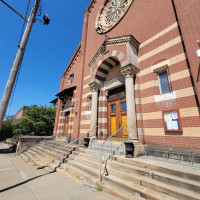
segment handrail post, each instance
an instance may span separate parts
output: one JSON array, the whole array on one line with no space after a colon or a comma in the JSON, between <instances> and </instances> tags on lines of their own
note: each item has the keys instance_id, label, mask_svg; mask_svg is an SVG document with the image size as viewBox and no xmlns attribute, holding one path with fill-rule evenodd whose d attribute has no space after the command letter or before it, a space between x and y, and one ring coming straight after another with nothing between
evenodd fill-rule
<instances>
[{"instance_id":1,"label":"handrail post","mask_svg":"<svg viewBox=\"0 0 200 200\"><path fill-rule=\"evenodd\" d=\"M90 130L86 133L78 138L72 142L68 144L61 148L59 152L57 154L59 159L62 155L62 160L64 156L64 152L65 148L69 146L79 140L85 136L98 127L97 125L96 127Z\"/></svg>"},{"instance_id":2,"label":"handrail post","mask_svg":"<svg viewBox=\"0 0 200 200\"><path fill-rule=\"evenodd\" d=\"M102 181L101 169L102 163L102 152L100 150L100 181Z\"/></svg>"},{"instance_id":3,"label":"handrail post","mask_svg":"<svg viewBox=\"0 0 200 200\"><path fill-rule=\"evenodd\" d=\"M101 144L100 155L100 166L99 164L100 168L100 181L102 181L102 175L101 173L102 169L101 171L102 162L102 158L103 154L102 149L104 144L110 139L111 139L110 143L111 145L111 158L112 156L112 139L111 138L118 132L126 126L126 127L128 126L124 125L109 137Z\"/></svg>"},{"instance_id":4,"label":"handrail post","mask_svg":"<svg viewBox=\"0 0 200 200\"><path fill-rule=\"evenodd\" d=\"M123 145L124 143L124 132L125 126L123 129Z\"/></svg>"}]
</instances>

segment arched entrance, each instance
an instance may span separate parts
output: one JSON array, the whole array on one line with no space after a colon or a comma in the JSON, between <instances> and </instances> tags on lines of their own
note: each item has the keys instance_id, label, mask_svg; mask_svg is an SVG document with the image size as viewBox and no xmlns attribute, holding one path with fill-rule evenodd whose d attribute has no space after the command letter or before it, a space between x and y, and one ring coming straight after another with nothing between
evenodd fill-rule
<instances>
[{"instance_id":1,"label":"arched entrance","mask_svg":"<svg viewBox=\"0 0 200 200\"><path fill-rule=\"evenodd\" d=\"M105 41L89 64L91 68L90 81L89 85L92 91L92 101L91 120L91 124L90 129L95 129L90 135L94 135L96 131L95 126L100 126L104 136L110 135L117 130L122 126L127 124L128 130L128 137L133 140L138 138L137 133L136 110L135 105L134 82L134 77L139 71L137 59L138 42L131 36L127 36L119 38L109 39ZM113 92L114 97L118 96L119 98L114 101L110 99L112 95L108 94ZM119 91L119 87L123 86L124 84L125 86L121 94ZM125 90L126 97L124 98L120 97ZM109 76L111 78L108 80Z\"/></svg>"}]
</instances>

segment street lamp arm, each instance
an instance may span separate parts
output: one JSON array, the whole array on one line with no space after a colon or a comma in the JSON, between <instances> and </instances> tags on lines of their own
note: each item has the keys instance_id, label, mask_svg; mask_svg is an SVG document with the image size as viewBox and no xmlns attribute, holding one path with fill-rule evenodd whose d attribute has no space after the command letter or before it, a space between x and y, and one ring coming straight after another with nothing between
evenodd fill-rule
<instances>
[{"instance_id":1,"label":"street lamp arm","mask_svg":"<svg viewBox=\"0 0 200 200\"><path fill-rule=\"evenodd\" d=\"M21 14L9 5L4 1L2 0L0 0L2 2L12 10L18 15L22 18L27 22L29 21Z\"/></svg>"}]
</instances>

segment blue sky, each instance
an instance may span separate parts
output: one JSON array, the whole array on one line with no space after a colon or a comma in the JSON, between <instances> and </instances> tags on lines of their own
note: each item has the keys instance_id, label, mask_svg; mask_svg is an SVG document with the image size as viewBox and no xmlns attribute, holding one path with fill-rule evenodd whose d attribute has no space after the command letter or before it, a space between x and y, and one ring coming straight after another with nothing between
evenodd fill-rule
<instances>
[{"instance_id":1,"label":"blue sky","mask_svg":"<svg viewBox=\"0 0 200 200\"><path fill-rule=\"evenodd\" d=\"M26 50L23 61L20 74L13 101L9 114L13 115L24 105L28 106L33 104L40 105L51 105L48 103L56 97L54 95L58 93L60 84L60 78L63 72L81 39L83 19L83 15L91 0L75 0L77 1L61 0L57 1L53 0L42 0L42 15L37 18L42 19L44 13L48 13L51 20L49 26L44 26L41 22L36 22L33 27ZM0 1L0 99L2 99L3 94L6 84L17 50L18 43L23 25L23 20ZM24 15L25 15L28 0L3 0L6 2ZM29 13L33 5L34 0L31 0L31 3Z\"/></svg>"}]
</instances>

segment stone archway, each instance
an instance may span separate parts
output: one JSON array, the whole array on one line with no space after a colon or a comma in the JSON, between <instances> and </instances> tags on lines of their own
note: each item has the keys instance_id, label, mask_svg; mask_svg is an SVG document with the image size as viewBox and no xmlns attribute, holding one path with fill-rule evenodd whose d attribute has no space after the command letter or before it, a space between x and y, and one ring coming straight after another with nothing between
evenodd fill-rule
<instances>
[{"instance_id":1,"label":"stone archway","mask_svg":"<svg viewBox=\"0 0 200 200\"><path fill-rule=\"evenodd\" d=\"M138 41L132 36L124 36L124 37L109 39L105 41L89 65L93 68L91 68L91 74L90 87L92 91L92 103L91 126L91 130L97 126L98 101L98 96L99 90L104 87L105 81L108 74L112 69L118 65L120 65L120 73L124 76L125 80L126 93L127 103L127 122L129 139L133 139L133 140L138 138L137 134L136 113L135 105L134 88L134 80L133 82L134 77L139 70L137 58L137 53L139 45ZM118 51L118 56L117 54Z\"/></svg>"}]
</instances>

